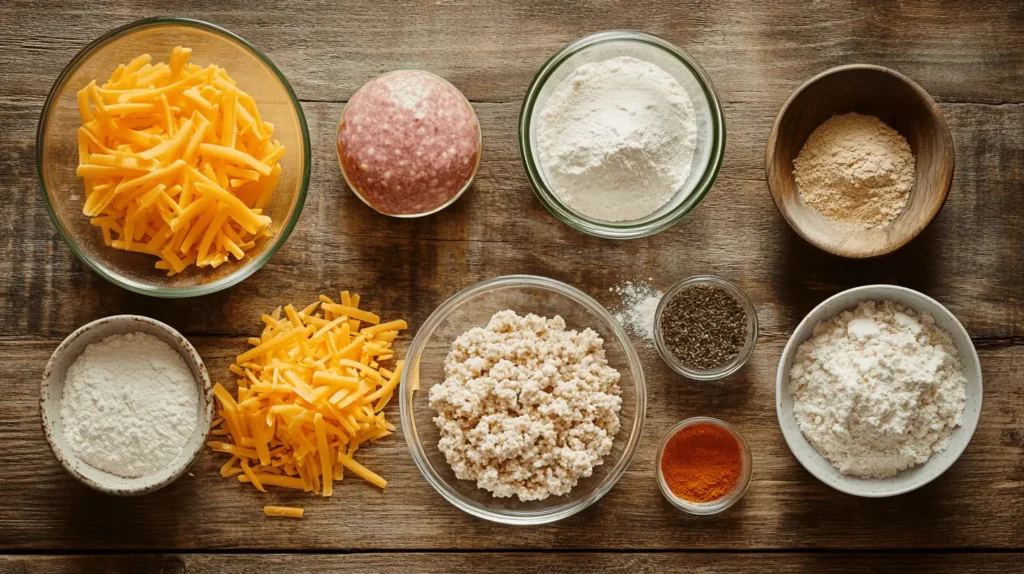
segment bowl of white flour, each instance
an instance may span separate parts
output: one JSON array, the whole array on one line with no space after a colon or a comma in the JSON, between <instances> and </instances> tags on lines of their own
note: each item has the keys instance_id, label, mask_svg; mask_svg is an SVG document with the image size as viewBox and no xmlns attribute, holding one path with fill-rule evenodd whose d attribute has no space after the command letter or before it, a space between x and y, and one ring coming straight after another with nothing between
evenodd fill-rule
<instances>
[{"instance_id":1,"label":"bowl of white flour","mask_svg":"<svg viewBox=\"0 0 1024 574\"><path fill-rule=\"evenodd\" d=\"M99 319L76 330L56 348L43 373L40 402L42 425L53 454L69 473L83 483L99 491L117 495L141 495L160 489L182 476L201 451L213 418L212 387L205 367L195 348L178 332L164 323L142 316L120 315Z\"/></svg>"},{"instance_id":2,"label":"bowl of white flour","mask_svg":"<svg viewBox=\"0 0 1024 574\"><path fill-rule=\"evenodd\" d=\"M798 461L816 478L841 492L866 497L886 497L907 493L931 482L948 469L964 451L977 428L982 404L982 375L978 356L968 333L952 313L934 299L911 289L888 285L872 285L847 290L822 302L798 325L783 352L777 374L776 400L778 417L785 440Z\"/></svg>"},{"instance_id":3,"label":"bowl of white flour","mask_svg":"<svg viewBox=\"0 0 1024 574\"><path fill-rule=\"evenodd\" d=\"M526 173L539 200L556 218L585 233L608 238L625 239L651 235L667 229L699 205L713 185L722 162L725 142L725 124L721 104L710 78L690 55L664 39L638 32L617 30L595 33L566 46L541 67L527 93L520 116L519 146Z\"/></svg>"}]
</instances>

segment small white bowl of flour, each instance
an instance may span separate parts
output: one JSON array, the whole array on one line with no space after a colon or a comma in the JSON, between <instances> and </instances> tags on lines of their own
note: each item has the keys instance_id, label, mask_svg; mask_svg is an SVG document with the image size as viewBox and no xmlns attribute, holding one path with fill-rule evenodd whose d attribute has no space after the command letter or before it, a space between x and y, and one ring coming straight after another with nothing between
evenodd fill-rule
<instances>
[{"instance_id":1,"label":"small white bowl of flour","mask_svg":"<svg viewBox=\"0 0 1024 574\"><path fill-rule=\"evenodd\" d=\"M43 428L53 453L71 475L96 490L114 495L137 495L152 492L173 482L187 470L202 449L213 415L212 389L203 361L189 342L173 328L153 319L129 314L99 319L76 330L59 345L46 366L42 380L40 404Z\"/></svg>"},{"instance_id":2,"label":"small white bowl of flour","mask_svg":"<svg viewBox=\"0 0 1024 574\"><path fill-rule=\"evenodd\" d=\"M798 461L816 478L842 492L864 497L886 497L907 493L931 482L948 469L965 450L977 426L982 404L982 376L978 355L967 332L953 314L934 299L911 289L888 285L872 285L847 290L822 302L798 325L783 352L777 374L777 414L785 440Z\"/></svg>"},{"instance_id":3,"label":"small white bowl of flour","mask_svg":"<svg viewBox=\"0 0 1024 574\"><path fill-rule=\"evenodd\" d=\"M668 228L696 207L711 189L724 157L725 125L721 104L710 79L693 58L676 46L656 36L633 31L606 31L587 36L565 47L540 68L527 93L520 119L520 149L527 175L540 201L556 218L586 233L603 237L623 239L652 235Z\"/></svg>"}]
</instances>

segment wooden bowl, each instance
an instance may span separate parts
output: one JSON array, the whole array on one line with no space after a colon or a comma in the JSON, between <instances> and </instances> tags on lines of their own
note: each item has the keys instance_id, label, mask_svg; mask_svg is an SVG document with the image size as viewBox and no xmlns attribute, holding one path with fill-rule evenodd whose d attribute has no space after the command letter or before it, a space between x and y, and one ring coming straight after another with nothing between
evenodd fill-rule
<instances>
[{"instance_id":1,"label":"wooden bowl","mask_svg":"<svg viewBox=\"0 0 1024 574\"><path fill-rule=\"evenodd\" d=\"M910 79L893 70L873 65L856 64L832 68L812 78L795 91L783 106L773 126L766 149L766 175L772 197L781 214L799 235L819 248L843 257L866 258L887 254L903 246L919 234L939 212L948 194L954 171L954 149L952 137L943 115L927 92ZM905 210L886 227L867 229L850 228L829 220L800 201L793 175L793 162L814 130L832 116L850 112L876 116L906 138L916 160L915 180Z\"/></svg>"}]
</instances>

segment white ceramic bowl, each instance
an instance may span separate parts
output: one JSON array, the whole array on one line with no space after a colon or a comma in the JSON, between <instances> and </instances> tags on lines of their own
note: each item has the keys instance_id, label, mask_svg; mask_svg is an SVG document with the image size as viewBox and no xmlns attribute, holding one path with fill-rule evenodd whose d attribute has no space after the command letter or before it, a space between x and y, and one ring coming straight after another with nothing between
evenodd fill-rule
<instances>
[{"instance_id":1,"label":"white ceramic bowl","mask_svg":"<svg viewBox=\"0 0 1024 574\"><path fill-rule=\"evenodd\" d=\"M101 492L117 495L140 495L155 491L171 483L183 474L202 450L213 416L213 398L211 384L205 367L198 353L180 333L164 323L145 317L133 315L118 315L100 319L82 326L66 338L56 349L47 364L42 378L40 404L43 429L53 454L69 473L81 482ZM199 396L197 424L189 441L171 464L159 472L138 478L125 478L93 467L78 458L66 443L61 415L61 405L66 371L87 346L114 334L124 334L142 332L158 337L179 352L191 371L199 390Z\"/></svg>"},{"instance_id":2,"label":"white ceramic bowl","mask_svg":"<svg viewBox=\"0 0 1024 574\"><path fill-rule=\"evenodd\" d=\"M885 497L903 494L924 486L942 474L959 458L973 436L979 420L982 404L982 375L978 355L966 330L951 312L932 298L911 289L889 285L870 285L847 290L831 297L812 310L798 326L784 349L777 373L776 396L778 419L787 444L799 462L813 475L826 484L842 492L863 497ZM884 479L867 479L843 475L823 455L819 454L803 435L793 414L793 399L789 389L789 375L797 348L809 338L815 325L868 300L889 300L933 316L937 326L948 332L959 354L966 380L966 400L962 425L954 429L949 444L945 450L930 457L926 463L903 471L893 477Z\"/></svg>"}]
</instances>

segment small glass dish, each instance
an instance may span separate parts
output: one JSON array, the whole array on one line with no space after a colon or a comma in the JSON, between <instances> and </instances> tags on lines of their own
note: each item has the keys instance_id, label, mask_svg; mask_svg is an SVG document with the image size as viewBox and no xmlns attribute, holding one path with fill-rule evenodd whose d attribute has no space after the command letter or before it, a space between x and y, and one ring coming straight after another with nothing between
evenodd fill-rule
<instances>
[{"instance_id":1,"label":"small glass dish","mask_svg":"<svg viewBox=\"0 0 1024 574\"><path fill-rule=\"evenodd\" d=\"M240 37L220 27L199 20L169 18L148 18L111 30L82 49L64 69L49 92L38 125L36 144L37 171L44 201L55 227L74 253L85 264L111 283L140 294L168 298L194 297L219 291L241 282L264 265L286 241L298 221L306 197L311 171L310 137L301 105L283 73L263 54ZM192 266L172 277L153 267L156 259L149 255L117 250L104 245L101 231L82 212L85 194L82 179L77 177L77 131L81 125L75 94L92 80L104 81L118 66L142 54L150 53L155 61L167 61L174 46L193 48L191 62L204 66L213 63L227 70L239 87L254 97L263 119L275 125L274 136L288 150L280 161L282 173L266 212L272 219L270 237L258 241L239 262L233 259L215 269Z\"/></svg>"},{"instance_id":2,"label":"small glass dish","mask_svg":"<svg viewBox=\"0 0 1024 574\"><path fill-rule=\"evenodd\" d=\"M540 202L559 220L585 233L611 239L628 239L649 236L671 227L700 204L712 187L722 164L726 136L724 115L719 98L709 77L691 56L675 45L657 36L629 30L610 30L586 36L568 45L551 57L538 71L526 94L519 121L519 144L521 157L529 180ZM556 87L579 66L622 56L630 56L656 64L674 77L686 91L693 103L697 124L697 144L689 177L673 199L652 214L637 220L620 222L598 220L584 216L568 206L552 191L538 157L534 124Z\"/></svg>"},{"instance_id":3,"label":"small glass dish","mask_svg":"<svg viewBox=\"0 0 1024 574\"><path fill-rule=\"evenodd\" d=\"M654 323L655 331L655 345L659 354L669 367L681 375L697 381L711 381L721 379L735 373L742 368L753 353L758 335L758 322L755 308L749 297L736 285L719 277L708 275L688 277L676 283L664 294L656 310ZM666 305L676 295L685 289L699 284L707 284L722 287L734 297L747 314L747 337L744 346L732 360L714 369L708 370L698 370L687 367L668 349L662 335L661 322Z\"/></svg>"},{"instance_id":4,"label":"small glass dish","mask_svg":"<svg viewBox=\"0 0 1024 574\"><path fill-rule=\"evenodd\" d=\"M667 501L677 508L691 514L700 515L709 515L721 512L738 502L745 494L749 486L752 474L752 464L753 460L749 446L743 437L736 428L721 420L709 417L694 417L681 421L668 431L662 440L658 450L656 462L656 472L659 489ZM726 430L734 437L739 445L742 465L736 488L728 494L714 501L701 503L693 502L684 499L677 496L670 490L662 472L662 459L665 448L668 442L676 433L689 426L700 423L711 424Z\"/></svg>"},{"instance_id":5,"label":"small glass dish","mask_svg":"<svg viewBox=\"0 0 1024 574\"><path fill-rule=\"evenodd\" d=\"M476 517L504 524L535 525L550 523L576 514L601 499L616 484L628 467L641 437L646 412L646 388L642 366L628 335L611 314L594 299L574 287L549 278L524 275L512 275L487 280L462 290L439 306L422 325L410 345L398 392L400 407L401 428L415 464L429 484L446 500L461 510ZM474 327L485 326L493 314L510 308L520 314L533 313L550 318L560 314L570 329L591 328L602 337L608 364L620 372L621 410L619 414L620 428L614 439L610 453L594 468L592 475L581 479L569 493L537 501L522 502L517 498L497 498L471 480L458 479L438 446L440 434L434 420L436 413L429 405L430 389L445 380L444 363L455 338Z\"/></svg>"}]
</instances>

